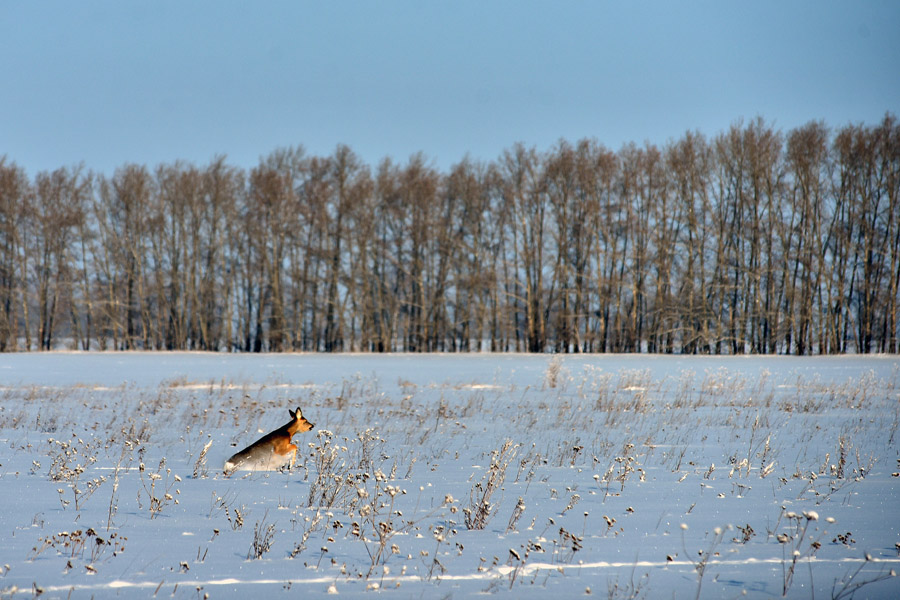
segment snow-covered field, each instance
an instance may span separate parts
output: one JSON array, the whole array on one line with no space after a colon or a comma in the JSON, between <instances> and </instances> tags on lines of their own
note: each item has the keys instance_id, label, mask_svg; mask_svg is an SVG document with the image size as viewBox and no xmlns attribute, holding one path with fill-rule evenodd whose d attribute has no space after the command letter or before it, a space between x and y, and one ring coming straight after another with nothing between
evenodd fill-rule
<instances>
[{"instance_id":1,"label":"snow-covered field","mask_svg":"<svg viewBox=\"0 0 900 600\"><path fill-rule=\"evenodd\" d=\"M787 597L798 598L900 598L900 519L900 359L896 357L729 357L466 355L231 355L180 353L0 354L0 596L182 598L314 595L462 598L484 593L522 597L687 598ZM288 420L288 409L299 406L315 428L294 438L300 449L292 472L222 474L225 458Z\"/></svg>"}]
</instances>

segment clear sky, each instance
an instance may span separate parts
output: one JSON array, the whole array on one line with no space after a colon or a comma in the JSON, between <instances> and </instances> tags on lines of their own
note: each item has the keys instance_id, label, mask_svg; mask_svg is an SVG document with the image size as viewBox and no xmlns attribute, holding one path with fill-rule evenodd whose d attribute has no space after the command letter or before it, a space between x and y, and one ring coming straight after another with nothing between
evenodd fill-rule
<instances>
[{"instance_id":1,"label":"clear sky","mask_svg":"<svg viewBox=\"0 0 900 600\"><path fill-rule=\"evenodd\" d=\"M0 2L0 153L33 173L79 163L106 174L129 161L152 166L182 158L202 166L219 153L238 166L250 167L276 148L303 144L309 154L327 155L344 142L373 167L386 155L402 163L419 150L444 171L466 155L490 161L517 141L545 150L561 139L595 138L615 151L628 141L663 144L690 129L714 136L738 119L760 116L784 131L818 118L835 128L850 123L877 124L887 111L900 114L900 5L899 1L603 2L453 1L183 2L7 1Z\"/></svg>"}]
</instances>

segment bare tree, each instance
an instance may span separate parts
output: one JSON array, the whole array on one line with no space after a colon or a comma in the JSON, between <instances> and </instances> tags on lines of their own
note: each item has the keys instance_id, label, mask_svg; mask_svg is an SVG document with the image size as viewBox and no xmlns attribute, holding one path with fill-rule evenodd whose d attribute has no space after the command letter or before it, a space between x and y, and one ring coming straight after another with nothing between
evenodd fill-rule
<instances>
[{"instance_id":1,"label":"bare tree","mask_svg":"<svg viewBox=\"0 0 900 600\"><path fill-rule=\"evenodd\" d=\"M327 230L329 239L327 263L327 287L325 305L325 317L324 350L329 351L345 350L346 312L347 301L356 294L354 279L349 276L349 265L344 262L345 254L353 251L353 240L349 240L349 230L346 224L356 212L356 206L363 205L371 189L370 173L358 157L348 146L340 145L331 157L329 177L331 193L325 215L328 222Z\"/></svg>"},{"instance_id":2,"label":"bare tree","mask_svg":"<svg viewBox=\"0 0 900 600\"><path fill-rule=\"evenodd\" d=\"M0 352L18 349L19 324L20 318L23 325L24 341L26 350L30 348L30 338L28 324L28 303L24 286L28 267L24 264L28 258L24 246L28 236L26 229L30 208L32 191L25 172L14 163L6 163L6 157L0 157Z\"/></svg>"},{"instance_id":3,"label":"bare tree","mask_svg":"<svg viewBox=\"0 0 900 600\"><path fill-rule=\"evenodd\" d=\"M99 289L98 309L100 320L97 333L99 347L105 349L110 338L114 348L131 349L150 346L150 297L147 293L145 274L148 238L147 229L153 183L146 167L132 164L117 169L112 179L99 178L99 198L95 199L94 212L96 216L101 247L96 258Z\"/></svg>"},{"instance_id":4,"label":"bare tree","mask_svg":"<svg viewBox=\"0 0 900 600\"><path fill-rule=\"evenodd\" d=\"M680 311L679 335L682 351L690 353L706 352L710 351L712 311L708 301L707 286L710 279L710 250L713 234L709 217L712 213L709 187L711 174L711 150L705 138L697 133L687 132L685 136L667 148L667 168L671 180L670 184L675 200L680 206L682 225L677 241L676 254L680 255L683 263L676 296Z\"/></svg>"},{"instance_id":5,"label":"bare tree","mask_svg":"<svg viewBox=\"0 0 900 600\"><path fill-rule=\"evenodd\" d=\"M549 209L539 157L536 151L518 144L510 150L505 151L500 160L500 185L508 218L507 223L512 245L506 258L512 271L512 279L506 282L504 292L513 314L513 325L517 348L521 345L530 352L543 352L547 347L546 323L549 309L545 287L545 254L549 233L548 213Z\"/></svg>"},{"instance_id":6,"label":"bare tree","mask_svg":"<svg viewBox=\"0 0 900 600\"><path fill-rule=\"evenodd\" d=\"M796 245L789 254L793 272L790 280L791 296L795 298L793 314L786 315L794 330L793 337L797 354L807 354L817 343L820 351L824 351L826 342L824 334L825 319L820 319L818 336L816 332L815 314L822 301L821 289L826 268L827 253L826 226L827 139L828 133L823 123L812 122L789 133L787 141L787 161L791 174L791 192L792 202L799 224L796 235Z\"/></svg>"},{"instance_id":7,"label":"bare tree","mask_svg":"<svg viewBox=\"0 0 900 600\"><path fill-rule=\"evenodd\" d=\"M39 349L50 350L53 346L53 338L63 306L67 307L76 336L80 337L79 320L76 315L76 300L73 293L77 269L75 262L75 239L85 218L85 203L88 197L89 183L81 174L80 169L58 169L51 173L42 172L36 176L33 209L34 234L31 239L35 244L32 263L37 296Z\"/></svg>"},{"instance_id":8,"label":"bare tree","mask_svg":"<svg viewBox=\"0 0 900 600\"><path fill-rule=\"evenodd\" d=\"M627 144L614 153L593 140L560 141L544 154L517 143L488 164L466 158L443 175L419 153L402 165L385 158L373 172L348 146L338 146L330 156L306 156L301 148L277 149L247 173L218 157L202 168L180 161L153 169L127 163L109 177L94 177L80 167L40 173L31 181L17 165L0 158L0 350L50 348L64 339L82 348L151 349L370 351L495 351L744 353L897 352L900 348L900 126L890 113L877 126L849 125L832 134L822 122L811 122L784 135L760 118L736 123L710 141L692 131L665 146Z\"/></svg>"}]
</instances>

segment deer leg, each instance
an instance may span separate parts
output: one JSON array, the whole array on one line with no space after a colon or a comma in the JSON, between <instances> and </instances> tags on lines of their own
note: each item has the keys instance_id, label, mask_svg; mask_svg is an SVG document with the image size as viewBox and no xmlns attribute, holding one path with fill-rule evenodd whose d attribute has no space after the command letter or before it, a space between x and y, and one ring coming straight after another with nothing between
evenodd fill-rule
<instances>
[{"instance_id":1,"label":"deer leg","mask_svg":"<svg viewBox=\"0 0 900 600\"><path fill-rule=\"evenodd\" d=\"M292 470L294 465L298 448L294 443L289 446L290 459L288 467L289 470Z\"/></svg>"}]
</instances>

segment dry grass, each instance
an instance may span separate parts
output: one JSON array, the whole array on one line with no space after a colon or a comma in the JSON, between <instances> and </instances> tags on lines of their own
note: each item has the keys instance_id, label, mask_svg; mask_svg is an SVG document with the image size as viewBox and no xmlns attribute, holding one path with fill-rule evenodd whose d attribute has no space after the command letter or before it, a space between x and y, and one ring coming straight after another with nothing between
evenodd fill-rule
<instances>
[{"instance_id":1,"label":"dry grass","mask_svg":"<svg viewBox=\"0 0 900 600\"><path fill-rule=\"evenodd\" d=\"M757 380L723 369L655 381L645 369L611 374L591 367L574 374L554 357L543 377L543 389L467 386L427 388L403 381L386 391L375 379L352 377L331 388L294 388L273 383L262 386L220 382L170 381L156 389L6 388L0 396L0 429L34 431L28 445L13 441L11 451L33 454L33 473L57 484L60 506L77 521L101 489L109 493L104 542L89 550L88 529L38 536L32 557L60 548L91 565L118 554L127 538L117 531L124 481L136 482L136 510L151 520L168 514L179 502L181 478L169 464L192 474L190 481L221 486L219 457L269 427L268 418L298 401L322 428L298 438L301 448L291 479L307 485L302 503L280 499L274 510L292 510L289 530L279 530L267 511L254 525L248 558L262 560L286 543L285 556L305 561L310 570L341 569L347 575L383 585L402 568L417 566L427 581L446 573L448 556L465 552L456 537L460 529L487 535L496 514L510 515L502 534L528 536L504 557L484 558L484 572L496 572L509 586L541 583L529 565L535 556L550 552L552 564L571 564L587 544L625 532L633 507L616 516L582 508L598 493L601 505L622 499L651 474L670 477L676 486L699 485L700 497L711 483L730 483L733 497L766 493L817 506L845 493L873 471L885 445L894 447L900 411L894 406L893 419L880 424L864 423L859 415L868 409L896 405L897 383L868 376L833 385L813 380L774 381L765 371ZM802 566L811 563L825 538L815 512L797 513L781 510L773 527L764 514L728 535L734 545L778 544L783 552L782 592L790 591ZM213 493L207 517L217 537L222 530L240 531L252 510L233 492ZM711 533L708 546L692 561L699 593L715 563L713 552L725 540L727 527ZM338 565L334 549L345 544L362 544L367 564ZM426 469L443 474L441 490L407 490L408 482ZM609 582L609 597L633 597L647 590L646 576L628 583ZM859 574L847 576L834 594L846 597L866 580ZM813 445L824 417L838 422L824 429L834 438ZM409 541L417 536L431 540L428 550ZM720 456L709 465L710 448L721 448ZM534 507L551 505L553 514L538 514ZM110 475L95 475L97 466L108 467ZM249 482L269 475L244 474ZM539 536L534 523L547 524Z\"/></svg>"}]
</instances>

